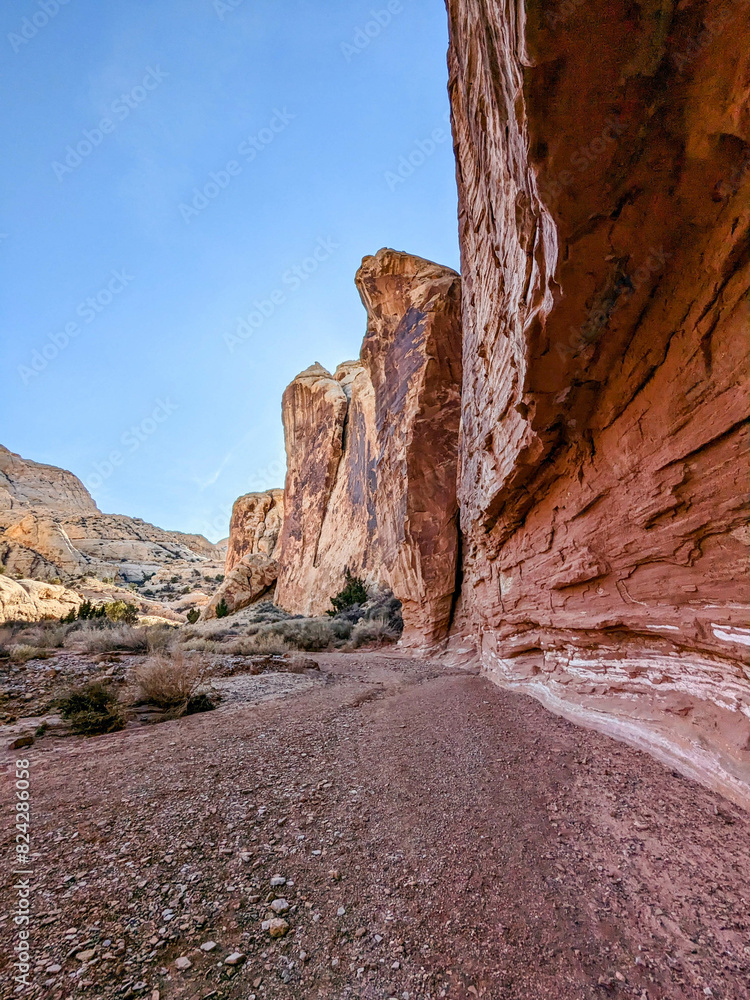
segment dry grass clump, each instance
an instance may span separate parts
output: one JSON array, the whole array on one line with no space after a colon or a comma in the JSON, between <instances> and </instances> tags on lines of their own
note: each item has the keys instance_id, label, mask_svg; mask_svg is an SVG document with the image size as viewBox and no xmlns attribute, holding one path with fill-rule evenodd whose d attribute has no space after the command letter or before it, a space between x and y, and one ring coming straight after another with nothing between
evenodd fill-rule
<instances>
[{"instance_id":1,"label":"dry grass clump","mask_svg":"<svg viewBox=\"0 0 750 1000\"><path fill-rule=\"evenodd\" d=\"M144 653L148 651L148 638L146 629L122 625L115 627L105 627L101 628L94 625L86 625L71 631L66 641L66 645L78 651L92 654L112 652Z\"/></svg>"},{"instance_id":2,"label":"dry grass clump","mask_svg":"<svg viewBox=\"0 0 750 1000\"><path fill-rule=\"evenodd\" d=\"M275 636L288 643L287 648L311 652L327 650L334 643L335 635L329 619L307 619L302 618L283 621L261 627L255 637L256 642L263 642L262 636Z\"/></svg>"},{"instance_id":3,"label":"dry grass clump","mask_svg":"<svg viewBox=\"0 0 750 1000\"><path fill-rule=\"evenodd\" d=\"M135 678L139 686L141 701L158 707L175 717L190 711L191 703L200 697L198 690L205 680L205 670L196 658L185 656L182 651L176 650L167 655L163 653L155 655L135 670Z\"/></svg>"},{"instance_id":4,"label":"dry grass clump","mask_svg":"<svg viewBox=\"0 0 750 1000\"><path fill-rule=\"evenodd\" d=\"M294 647L282 636L272 631L263 630L240 639L223 647L223 651L236 655L282 655Z\"/></svg>"},{"instance_id":5,"label":"dry grass clump","mask_svg":"<svg viewBox=\"0 0 750 1000\"><path fill-rule=\"evenodd\" d=\"M169 650L174 638L174 630L167 626L135 627L124 624L113 626L101 625L92 623L75 627L68 632L65 645L78 651L92 654L114 652L121 652L134 654L143 653L161 653Z\"/></svg>"},{"instance_id":6,"label":"dry grass clump","mask_svg":"<svg viewBox=\"0 0 750 1000\"><path fill-rule=\"evenodd\" d=\"M7 654L13 663L25 664L33 659L45 659L48 655L48 651L34 646L22 643L13 643L6 647Z\"/></svg>"},{"instance_id":7,"label":"dry grass clump","mask_svg":"<svg viewBox=\"0 0 750 1000\"><path fill-rule=\"evenodd\" d=\"M146 629L146 635L148 652L154 654L161 653L165 653L171 649L175 641L175 629L169 626L161 625L157 625Z\"/></svg>"},{"instance_id":8,"label":"dry grass clump","mask_svg":"<svg viewBox=\"0 0 750 1000\"><path fill-rule=\"evenodd\" d=\"M13 662L24 663L33 658L46 658L49 650L59 648L64 644L67 629L56 622L16 623L0 628L0 656L9 657Z\"/></svg>"},{"instance_id":9,"label":"dry grass clump","mask_svg":"<svg viewBox=\"0 0 750 1000\"><path fill-rule=\"evenodd\" d=\"M30 645L34 646L39 649L49 650L62 648L64 646L68 631L66 626L55 623L46 624L41 623L36 626L23 632L23 638Z\"/></svg>"},{"instance_id":10,"label":"dry grass clump","mask_svg":"<svg viewBox=\"0 0 750 1000\"><path fill-rule=\"evenodd\" d=\"M353 627L350 641L351 647L355 649L365 645L383 645L397 642L401 634L384 618L362 619Z\"/></svg>"}]
</instances>

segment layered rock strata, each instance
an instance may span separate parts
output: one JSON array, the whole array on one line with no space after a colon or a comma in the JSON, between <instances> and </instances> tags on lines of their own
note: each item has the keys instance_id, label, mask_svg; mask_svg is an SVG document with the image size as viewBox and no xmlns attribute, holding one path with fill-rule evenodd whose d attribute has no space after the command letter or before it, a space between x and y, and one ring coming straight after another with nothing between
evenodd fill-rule
<instances>
[{"instance_id":1,"label":"layered rock strata","mask_svg":"<svg viewBox=\"0 0 750 1000\"><path fill-rule=\"evenodd\" d=\"M750 602L748 502L748 330L750 326L750 61L746 5L736 0L721 4L606 1L565 4L448 0L450 85L459 188L464 320L464 365L460 500L464 543L462 626L478 643L483 664L496 681L533 694L553 709L638 743L740 801L750 802Z\"/></svg>"},{"instance_id":2,"label":"layered rock strata","mask_svg":"<svg viewBox=\"0 0 750 1000\"><path fill-rule=\"evenodd\" d=\"M330 607L330 598L342 588L346 568L373 584L390 588L403 603L405 644L431 644L444 637L449 626L456 581L458 543L456 485L461 369L460 277L452 270L404 253L384 249L364 260L355 280L369 319L359 361L343 363L333 375L317 364L300 374L285 391L282 407L287 457L284 524L280 544L277 602L290 612L320 615Z\"/></svg>"},{"instance_id":3,"label":"layered rock strata","mask_svg":"<svg viewBox=\"0 0 750 1000\"><path fill-rule=\"evenodd\" d=\"M166 568L185 583L195 572L211 570L216 575L223 567L225 551L202 536L166 531L137 518L102 513L80 480L68 471L24 459L0 446L0 555L7 572L49 580L91 576L107 579L115 578L127 582L140 582Z\"/></svg>"}]
</instances>

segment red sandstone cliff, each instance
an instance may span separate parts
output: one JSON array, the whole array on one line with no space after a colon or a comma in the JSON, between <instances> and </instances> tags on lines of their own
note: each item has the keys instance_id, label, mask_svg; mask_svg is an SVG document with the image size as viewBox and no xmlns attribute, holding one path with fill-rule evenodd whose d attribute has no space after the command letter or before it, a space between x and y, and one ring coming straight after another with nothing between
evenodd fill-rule
<instances>
[{"instance_id":1,"label":"red sandstone cliff","mask_svg":"<svg viewBox=\"0 0 750 1000\"><path fill-rule=\"evenodd\" d=\"M750 54L746 3L600 0L566 4L449 0L450 82L459 187L463 285L464 363L460 501L465 553L461 627L478 639L483 664L497 681L531 693L556 710L639 743L741 800L750 802L750 582L748 578L748 330L750 326Z\"/></svg>"},{"instance_id":2,"label":"red sandstone cliff","mask_svg":"<svg viewBox=\"0 0 750 1000\"><path fill-rule=\"evenodd\" d=\"M280 547L280 572L277 597L280 606L297 613L320 614L330 607L330 597L342 588L346 566L374 584L390 587L402 602L405 624L404 643L431 643L446 636L455 589L458 542L456 486L461 370L460 280L454 271L404 253L384 249L365 259L355 279L369 318L360 360L341 365L333 376L316 364L297 377L284 393L283 410L288 469L285 491L285 518Z\"/></svg>"}]
</instances>

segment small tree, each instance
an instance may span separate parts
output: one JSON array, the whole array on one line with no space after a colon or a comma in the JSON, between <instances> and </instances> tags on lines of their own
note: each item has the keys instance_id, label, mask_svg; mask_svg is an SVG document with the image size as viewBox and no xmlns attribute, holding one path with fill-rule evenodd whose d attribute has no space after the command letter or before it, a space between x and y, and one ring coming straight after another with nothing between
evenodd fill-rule
<instances>
[{"instance_id":1,"label":"small tree","mask_svg":"<svg viewBox=\"0 0 750 1000\"><path fill-rule=\"evenodd\" d=\"M345 570L346 585L339 593L331 598L332 610L327 611L328 615L333 616L354 606L364 604L368 599L368 593L364 582L361 578L353 576L347 566Z\"/></svg>"},{"instance_id":2,"label":"small tree","mask_svg":"<svg viewBox=\"0 0 750 1000\"><path fill-rule=\"evenodd\" d=\"M139 620L137 607L135 605L121 601L116 601L104 605L106 617L111 621L131 626L137 625Z\"/></svg>"},{"instance_id":3,"label":"small tree","mask_svg":"<svg viewBox=\"0 0 750 1000\"><path fill-rule=\"evenodd\" d=\"M224 618L228 616L230 612L226 601L223 597L216 606L216 618Z\"/></svg>"},{"instance_id":4,"label":"small tree","mask_svg":"<svg viewBox=\"0 0 750 1000\"><path fill-rule=\"evenodd\" d=\"M197 623L200 615L198 609L192 608L187 613L187 621L189 624L193 624Z\"/></svg>"}]
</instances>

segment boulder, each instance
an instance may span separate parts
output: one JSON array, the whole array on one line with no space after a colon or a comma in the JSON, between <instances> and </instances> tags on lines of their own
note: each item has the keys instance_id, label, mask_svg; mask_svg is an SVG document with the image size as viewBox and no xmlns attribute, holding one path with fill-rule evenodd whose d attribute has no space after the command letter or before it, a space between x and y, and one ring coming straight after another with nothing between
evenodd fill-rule
<instances>
[{"instance_id":1,"label":"boulder","mask_svg":"<svg viewBox=\"0 0 750 1000\"><path fill-rule=\"evenodd\" d=\"M223 600L231 614L264 599L272 599L279 570L277 561L262 553L249 553L243 557L227 576L216 592L204 607L201 613L201 620L205 621L216 617L216 608Z\"/></svg>"},{"instance_id":2,"label":"boulder","mask_svg":"<svg viewBox=\"0 0 750 1000\"><path fill-rule=\"evenodd\" d=\"M12 580L5 576L0 575L0 622L17 621L36 621L44 619L58 619L67 615L71 610L79 608L83 600L80 595L64 587L33 580Z\"/></svg>"},{"instance_id":3,"label":"boulder","mask_svg":"<svg viewBox=\"0 0 750 1000\"><path fill-rule=\"evenodd\" d=\"M275 554L282 527L284 512L283 490L278 489L264 492L251 493L241 497L234 504L231 519L225 566L225 573L229 574L245 555L260 553L271 557Z\"/></svg>"},{"instance_id":4,"label":"boulder","mask_svg":"<svg viewBox=\"0 0 750 1000\"><path fill-rule=\"evenodd\" d=\"M499 683L534 695L555 710L639 744L739 801L750 801L750 722L748 524L748 364L750 257L750 55L745 4L731 0L713 14L708 5L598 0L559 7L449 0L450 88L458 170L463 277L464 363L460 498L465 549L459 630L476 641L487 673Z\"/></svg>"}]
</instances>

